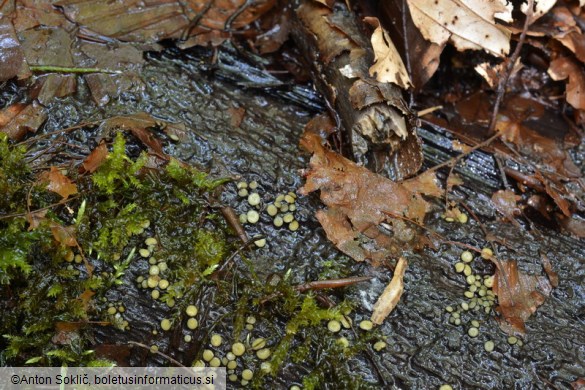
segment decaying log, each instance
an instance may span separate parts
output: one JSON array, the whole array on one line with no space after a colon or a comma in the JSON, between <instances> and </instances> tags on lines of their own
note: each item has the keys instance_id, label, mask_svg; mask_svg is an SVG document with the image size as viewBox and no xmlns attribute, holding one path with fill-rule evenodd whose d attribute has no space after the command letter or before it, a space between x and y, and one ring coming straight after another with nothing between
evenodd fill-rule
<instances>
[{"instance_id":1,"label":"decaying log","mask_svg":"<svg viewBox=\"0 0 585 390\"><path fill-rule=\"evenodd\" d=\"M337 2L331 8L319 2L311 0L303 0L295 11L296 15L295 27L292 32L293 38L310 66L314 82L327 101L338 128L342 130L342 152L350 158L362 163L375 172L382 173L394 180L400 180L413 175L420 169L423 160L420 141L415 131L416 119L410 112L402 98L402 89L393 84L379 82L369 75L369 68L373 63L374 56L369 40L359 27L354 16L343 3Z\"/></svg>"}]
</instances>

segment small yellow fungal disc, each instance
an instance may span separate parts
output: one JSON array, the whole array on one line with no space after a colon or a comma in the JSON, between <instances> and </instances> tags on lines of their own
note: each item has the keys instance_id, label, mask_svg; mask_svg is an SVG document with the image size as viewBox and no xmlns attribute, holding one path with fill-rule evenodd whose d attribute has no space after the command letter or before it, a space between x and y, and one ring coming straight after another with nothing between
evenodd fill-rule
<instances>
[{"instance_id":1,"label":"small yellow fungal disc","mask_svg":"<svg viewBox=\"0 0 585 390\"><path fill-rule=\"evenodd\" d=\"M249 381L253 378L253 372L249 369L244 369L242 372L242 379Z\"/></svg>"},{"instance_id":2,"label":"small yellow fungal disc","mask_svg":"<svg viewBox=\"0 0 585 390\"><path fill-rule=\"evenodd\" d=\"M184 337L184 341L188 343L192 341L192 336L190 335L185 335Z\"/></svg>"},{"instance_id":3,"label":"small yellow fungal disc","mask_svg":"<svg viewBox=\"0 0 585 390\"><path fill-rule=\"evenodd\" d=\"M269 356L270 358L271 352L269 348L264 348L257 351L256 354L259 359L264 360L268 359Z\"/></svg>"},{"instance_id":4,"label":"small yellow fungal disc","mask_svg":"<svg viewBox=\"0 0 585 390\"><path fill-rule=\"evenodd\" d=\"M258 222L259 220L259 215L257 211L253 210L249 210L247 213L247 218L249 223L254 224Z\"/></svg>"},{"instance_id":5,"label":"small yellow fungal disc","mask_svg":"<svg viewBox=\"0 0 585 390\"><path fill-rule=\"evenodd\" d=\"M245 347L243 343L237 342L232 345L232 353L236 356L241 356L243 355L245 351Z\"/></svg>"},{"instance_id":6,"label":"small yellow fungal disc","mask_svg":"<svg viewBox=\"0 0 585 390\"><path fill-rule=\"evenodd\" d=\"M251 206L255 206L259 204L260 204L261 199L258 193L251 193L248 197L248 202Z\"/></svg>"},{"instance_id":7,"label":"small yellow fungal disc","mask_svg":"<svg viewBox=\"0 0 585 390\"><path fill-rule=\"evenodd\" d=\"M214 354L212 350L206 349L205 351L204 349L202 356L203 360L208 362L212 360L214 358Z\"/></svg>"},{"instance_id":8,"label":"small yellow fungal disc","mask_svg":"<svg viewBox=\"0 0 585 390\"><path fill-rule=\"evenodd\" d=\"M145 258L150 256L150 251L147 249L143 248L139 250L139 253L142 257L146 257Z\"/></svg>"},{"instance_id":9,"label":"small yellow fungal disc","mask_svg":"<svg viewBox=\"0 0 585 390\"><path fill-rule=\"evenodd\" d=\"M270 216L274 216L278 213L278 209L277 208L274 204L269 204L271 205L268 205L266 210L267 212Z\"/></svg>"},{"instance_id":10,"label":"small yellow fungal disc","mask_svg":"<svg viewBox=\"0 0 585 390\"><path fill-rule=\"evenodd\" d=\"M186 309L186 314L191 317L193 317L197 314L198 310L196 306L193 305L189 305Z\"/></svg>"},{"instance_id":11,"label":"small yellow fungal disc","mask_svg":"<svg viewBox=\"0 0 585 390\"><path fill-rule=\"evenodd\" d=\"M387 344L383 341L379 341L375 343L373 347L376 351L380 351L385 348Z\"/></svg>"},{"instance_id":12,"label":"small yellow fungal disc","mask_svg":"<svg viewBox=\"0 0 585 390\"><path fill-rule=\"evenodd\" d=\"M170 320L168 319L163 319L161 322L161 326L162 330L166 331L170 330L172 324Z\"/></svg>"},{"instance_id":13,"label":"small yellow fungal disc","mask_svg":"<svg viewBox=\"0 0 585 390\"><path fill-rule=\"evenodd\" d=\"M187 327L192 330L196 329L198 326L198 321L194 318L189 318L189 320L187 322Z\"/></svg>"},{"instance_id":14,"label":"small yellow fungal disc","mask_svg":"<svg viewBox=\"0 0 585 390\"><path fill-rule=\"evenodd\" d=\"M468 218L467 214L463 213L460 213L457 218L458 218L458 221L463 224L467 223L468 219Z\"/></svg>"},{"instance_id":15,"label":"small yellow fungal disc","mask_svg":"<svg viewBox=\"0 0 585 390\"><path fill-rule=\"evenodd\" d=\"M327 326L329 331L335 333L340 331L341 329L341 325L339 321L334 320L330 320Z\"/></svg>"},{"instance_id":16,"label":"small yellow fungal disc","mask_svg":"<svg viewBox=\"0 0 585 390\"><path fill-rule=\"evenodd\" d=\"M148 246L154 246L158 244L158 242L155 237L150 237L145 240L145 244Z\"/></svg>"},{"instance_id":17,"label":"small yellow fungal disc","mask_svg":"<svg viewBox=\"0 0 585 390\"><path fill-rule=\"evenodd\" d=\"M359 327L363 330L370 330L373 328L373 324L372 321L366 320L362 320L359 325Z\"/></svg>"},{"instance_id":18,"label":"small yellow fungal disc","mask_svg":"<svg viewBox=\"0 0 585 390\"><path fill-rule=\"evenodd\" d=\"M473 256L471 252L469 251L463 251L461 255L461 260L462 258L463 262L468 263L472 261L473 260Z\"/></svg>"},{"instance_id":19,"label":"small yellow fungal disc","mask_svg":"<svg viewBox=\"0 0 585 390\"><path fill-rule=\"evenodd\" d=\"M298 230L299 226L299 224L297 220L293 220L289 225L289 230L294 231Z\"/></svg>"},{"instance_id":20,"label":"small yellow fungal disc","mask_svg":"<svg viewBox=\"0 0 585 390\"><path fill-rule=\"evenodd\" d=\"M213 357L209 363L210 367L219 367L221 364L221 362L219 358L215 357Z\"/></svg>"},{"instance_id":21,"label":"small yellow fungal disc","mask_svg":"<svg viewBox=\"0 0 585 390\"><path fill-rule=\"evenodd\" d=\"M221 345L222 343L222 338L220 335L216 334L212 335L212 336L210 341L212 346L217 347Z\"/></svg>"},{"instance_id":22,"label":"small yellow fungal disc","mask_svg":"<svg viewBox=\"0 0 585 390\"><path fill-rule=\"evenodd\" d=\"M257 247L261 248L265 246L266 244L266 239L265 238L258 240L254 241L254 243Z\"/></svg>"}]
</instances>

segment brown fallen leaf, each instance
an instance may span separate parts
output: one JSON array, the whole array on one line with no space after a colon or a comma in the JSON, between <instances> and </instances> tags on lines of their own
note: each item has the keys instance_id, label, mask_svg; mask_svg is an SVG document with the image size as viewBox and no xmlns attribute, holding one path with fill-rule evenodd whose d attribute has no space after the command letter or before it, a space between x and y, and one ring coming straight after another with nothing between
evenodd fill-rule
<instances>
[{"instance_id":1,"label":"brown fallen leaf","mask_svg":"<svg viewBox=\"0 0 585 390\"><path fill-rule=\"evenodd\" d=\"M49 172L45 172L40 179L48 181L47 188L48 190L56 193L62 196L63 199L67 199L71 195L77 193L77 186L67 176L63 175L59 169L53 166L52 166Z\"/></svg>"},{"instance_id":2,"label":"brown fallen leaf","mask_svg":"<svg viewBox=\"0 0 585 390\"><path fill-rule=\"evenodd\" d=\"M448 41L452 42L460 52L468 49L477 50L483 49L493 55L499 57L505 56L509 51L510 32L503 26L496 24L495 18L506 21L511 21L511 3L508 7L505 0L483 1L443 0L439 1L431 0L408 0L407 2L414 22L426 39L441 46Z\"/></svg>"},{"instance_id":3,"label":"brown fallen leaf","mask_svg":"<svg viewBox=\"0 0 585 390\"><path fill-rule=\"evenodd\" d=\"M542 276L530 275L518 270L517 262L513 260L507 261L493 261L496 267L496 272L494 278L493 290L498 298L498 305L495 310L501 315L497 319L502 330L511 335L523 335L525 332L525 322L537 309L545 300L552 290L551 284L547 278Z\"/></svg>"},{"instance_id":4,"label":"brown fallen leaf","mask_svg":"<svg viewBox=\"0 0 585 390\"><path fill-rule=\"evenodd\" d=\"M416 243L416 230L404 221L412 221L420 226L430 207L420 194L436 195L441 193L434 180L434 176L425 175L399 183L394 182L374 173L363 167L324 147L320 136L311 132L305 132L301 139L301 147L313 153L310 163L310 168L306 173L306 183L300 190L301 195L320 190L320 199L329 209L317 213L317 217L321 223L328 237L342 251L357 261L369 260L375 265L400 253L403 248Z\"/></svg>"},{"instance_id":5,"label":"brown fallen leaf","mask_svg":"<svg viewBox=\"0 0 585 390\"><path fill-rule=\"evenodd\" d=\"M380 325L394 309L399 302L404 289L404 284L403 279L407 266L407 261L402 257L400 257L394 271L394 274L390 282L378 299L374 306L371 321L375 324Z\"/></svg>"},{"instance_id":6,"label":"brown fallen leaf","mask_svg":"<svg viewBox=\"0 0 585 390\"><path fill-rule=\"evenodd\" d=\"M559 57L552 61L549 66L548 73L553 80L564 80L568 78L566 90L566 99L569 104L575 108L581 110L585 110L585 71L582 65L578 64L573 58L567 57Z\"/></svg>"},{"instance_id":7,"label":"brown fallen leaf","mask_svg":"<svg viewBox=\"0 0 585 390\"><path fill-rule=\"evenodd\" d=\"M125 116L117 116L106 119L100 126L98 130L102 137L110 137L118 130L129 131L154 153L162 158L166 158L166 155L162 149L162 141L149 129L165 126L173 126L173 124L158 120L145 112L142 112Z\"/></svg>"},{"instance_id":8,"label":"brown fallen leaf","mask_svg":"<svg viewBox=\"0 0 585 390\"><path fill-rule=\"evenodd\" d=\"M519 215L521 211L517 204L521 197L517 195L511 190L499 190L493 194L491 199L496 209L510 221L515 221L515 216Z\"/></svg>"},{"instance_id":9,"label":"brown fallen leaf","mask_svg":"<svg viewBox=\"0 0 585 390\"><path fill-rule=\"evenodd\" d=\"M44 209L46 210L34 211L26 214L26 218L28 223L29 223L29 226L27 230L30 231L35 229L39 226L41 222L43 222L48 211L48 209Z\"/></svg>"},{"instance_id":10,"label":"brown fallen leaf","mask_svg":"<svg viewBox=\"0 0 585 390\"><path fill-rule=\"evenodd\" d=\"M72 225L66 227L56 222L50 221L50 226L53 236L57 242L65 246L72 247L77 247L78 243L76 239L75 232L76 228Z\"/></svg>"},{"instance_id":11,"label":"brown fallen leaf","mask_svg":"<svg viewBox=\"0 0 585 390\"><path fill-rule=\"evenodd\" d=\"M386 30L380 26L380 21L375 17L365 17L363 21L374 27L375 29L371 37L371 43L375 57L375 63L369 69L370 76L374 77L381 82L388 82L396 84L402 88L407 89L412 86L407 70L391 38Z\"/></svg>"},{"instance_id":12,"label":"brown fallen leaf","mask_svg":"<svg viewBox=\"0 0 585 390\"><path fill-rule=\"evenodd\" d=\"M92 173L104 162L106 161L108 155L108 151L106 143L102 140L98 146L93 150L83 162L78 171L81 175L87 172Z\"/></svg>"},{"instance_id":13,"label":"brown fallen leaf","mask_svg":"<svg viewBox=\"0 0 585 390\"><path fill-rule=\"evenodd\" d=\"M1 58L0 65L0 82L16 77L21 79L30 76L30 71L25 61L24 53L13 27L9 16L3 15L0 12L0 54Z\"/></svg>"},{"instance_id":14,"label":"brown fallen leaf","mask_svg":"<svg viewBox=\"0 0 585 390\"><path fill-rule=\"evenodd\" d=\"M19 111L20 105L16 111L19 112L4 126L0 128L0 131L6 133L10 139L17 141L21 140L28 132L36 132L41 125L43 124L47 117L46 111L41 105L34 103L26 106L26 107Z\"/></svg>"}]
</instances>

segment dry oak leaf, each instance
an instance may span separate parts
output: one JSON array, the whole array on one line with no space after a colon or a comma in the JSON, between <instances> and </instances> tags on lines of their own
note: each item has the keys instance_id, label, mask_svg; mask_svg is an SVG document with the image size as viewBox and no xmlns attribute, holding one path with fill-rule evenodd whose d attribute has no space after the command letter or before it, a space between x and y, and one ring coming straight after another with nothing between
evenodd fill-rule
<instances>
[{"instance_id":1,"label":"dry oak leaf","mask_svg":"<svg viewBox=\"0 0 585 390\"><path fill-rule=\"evenodd\" d=\"M557 0L534 0L532 19L534 21L546 14L555 4ZM525 1L521 6L521 10L524 14L528 14L528 9L529 1Z\"/></svg>"},{"instance_id":2,"label":"dry oak leaf","mask_svg":"<svg viewBox=\"0 0 585 390\"><path fill-rule=\"evenodd\" d=\"M402 88L406 89L412 85L405 66L400 56L387 31L381 27L379 20L375 17L365 17L364 21L376 28L371 37L371 42L375 57L375 63L369 69L369 73L371 77L375 77L380 82L388 82L396 84Z\"/></svg>"},{"instance_id":3,"label":"dry oak leaf","mask_svg":"<svg viewBox=\"0 0 585 390\"><path fill-rule=\"evenodd\" d=\"M507 5L506 0L407 0L413 21L424 37L428 40L439 45L443 45L448 41L452 42L459 51L482 49L497 57L503 57L509 52L510 44L510 31L504 27L496 24L495 18L506 21L511 21L511 4Z\"/></svg>"}]
</instances>

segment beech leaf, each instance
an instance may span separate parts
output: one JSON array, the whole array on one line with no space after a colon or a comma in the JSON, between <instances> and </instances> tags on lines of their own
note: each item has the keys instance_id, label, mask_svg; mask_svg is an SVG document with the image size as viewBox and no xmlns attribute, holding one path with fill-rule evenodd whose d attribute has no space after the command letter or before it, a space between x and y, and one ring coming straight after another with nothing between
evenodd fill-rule
<instances>
[{"instance_id":1,"label":"beech leaf","mask_svg":"<svg viewBox=\"0 0 585 390\"><path fill-rule=\"evenodd\" d=\"M511 21L511 4L507 6L506 0L495 0L491 1L477 0L407 0L413 21L424 37L428 40L441 46L449 40L460 51L469 50L478 50L482 49L497 57L503 57L509 52L510 44L510 31L504 27L496 24L495 18L506 21Z\"/></svg>"},{"instance_id":2,"label":"beech leaf","mask_svg":"<svg viewBox=\"0 0 585 390\"><path fill-rule=\"evenodd\" d=\"M393 83L405 89L413 85L412 84L404 64L400 56L387 31L381 27L378 18L372 17L367 17L363 20L376 28L371 37L371 42L375 57L375 63L369 69L370 76L375 77L377 81Z\"/></svg>"}]
</instances>

